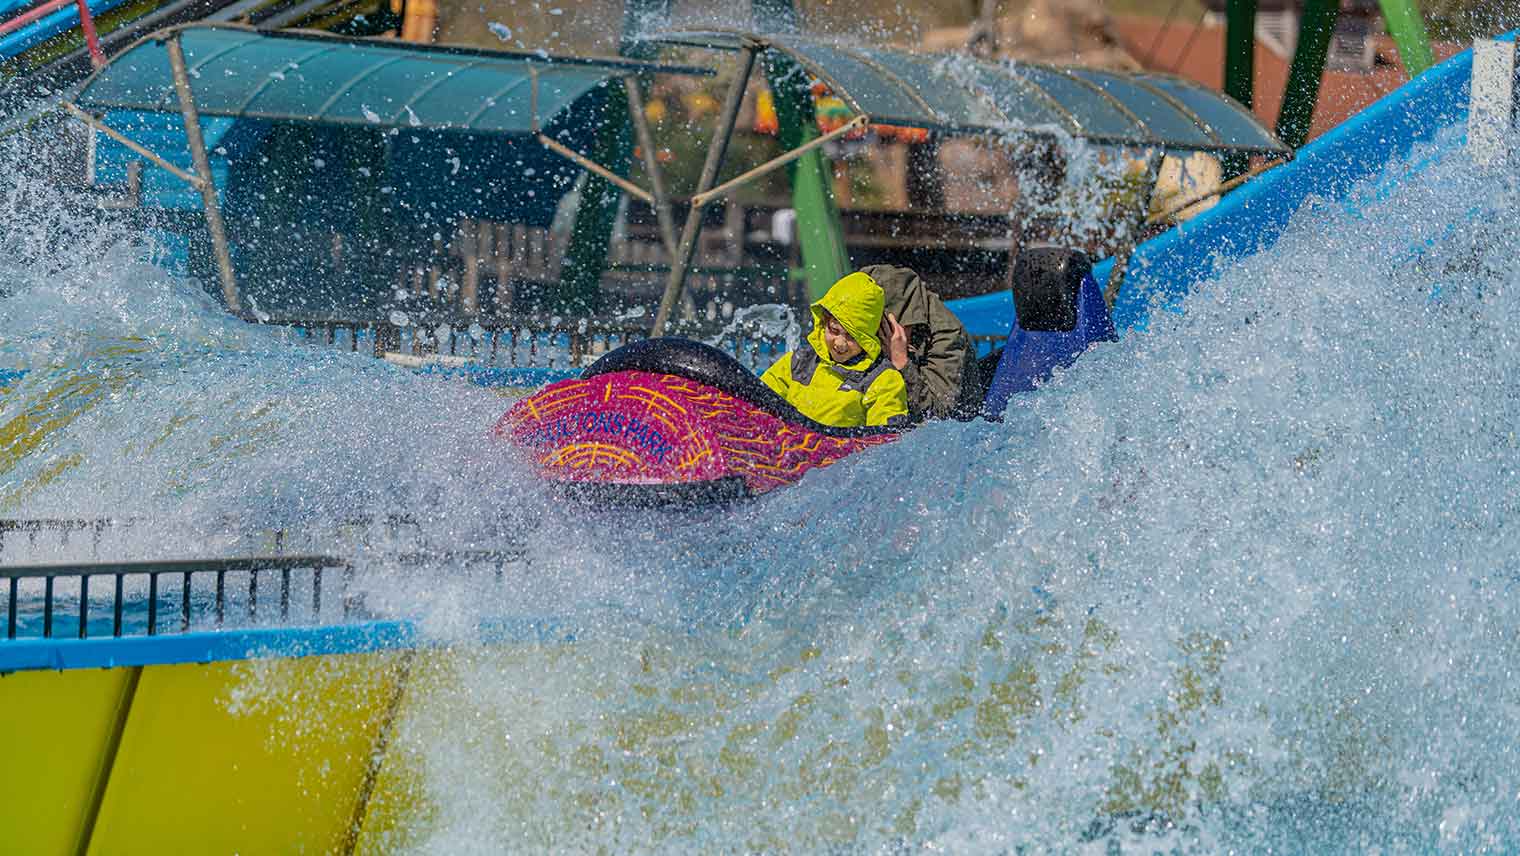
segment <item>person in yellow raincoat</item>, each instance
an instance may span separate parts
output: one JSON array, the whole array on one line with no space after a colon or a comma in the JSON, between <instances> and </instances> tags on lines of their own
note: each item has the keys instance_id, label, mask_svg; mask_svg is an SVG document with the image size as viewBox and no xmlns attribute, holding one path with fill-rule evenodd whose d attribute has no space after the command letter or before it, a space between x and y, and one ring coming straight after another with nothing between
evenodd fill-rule
<instances>
[{"instance_id":1,"label":"person in yellow raincoat","mask_svg":"<svg viewBox=\"0 0 1520 856\"><path fill-rule=\"evenodd\" d=\"M878 335L884 307L884 290L868 275L857 271L840 279L812 307L813 326L804 346L783 355L762 376L761 380L809 418L828 425L842 427L876 426L906 427L909 418L904 378L883 354Z\"/></svg>"}]
</instances>

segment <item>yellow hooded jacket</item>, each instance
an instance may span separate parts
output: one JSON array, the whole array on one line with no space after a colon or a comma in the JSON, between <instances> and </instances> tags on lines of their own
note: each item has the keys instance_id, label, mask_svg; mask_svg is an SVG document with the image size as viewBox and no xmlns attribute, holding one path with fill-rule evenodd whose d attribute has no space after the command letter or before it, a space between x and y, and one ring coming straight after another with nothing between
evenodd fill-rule
<instances>
[{"instance_id":1,"label":"yellow hooded jacket","mask_svg":"<svg viewBox=\"0 0 1520 856\"><path fill-rule=\"evenodd\" d=\"M783 355L762 376L761 380L809 418L828 425L842 427L906 425L908 411L904 379L883 354L877 336L884 305L883 289L869 276L858 272L842 277L812 308L813 327L807 338L807 347ZM823 309L835 317L864 352L848 364L839 364L831 358L824 338Z\"/></svg>"}]
</instances>

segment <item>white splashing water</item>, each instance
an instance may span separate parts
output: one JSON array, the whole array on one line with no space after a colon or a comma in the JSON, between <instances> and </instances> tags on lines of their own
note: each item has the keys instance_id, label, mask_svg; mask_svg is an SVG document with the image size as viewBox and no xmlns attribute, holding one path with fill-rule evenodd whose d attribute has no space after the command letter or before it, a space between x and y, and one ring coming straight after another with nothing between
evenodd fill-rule
<instances>
[{"instance_id":1,"label":"white splashing water","mask_svg":"<svg viewBox=\"0 0 1520 856\"><path fill-rule=\"evenodd\" d=\"M504 510L514 516L529 558L510 595L442 568L423 586L402 577L373 604L464 639L481 618L558 615L581 630L577 643L468 649L418 687L393 744L418 772L423 805L400 819L389 844L411 852L820 850L1509 851L1520 845L1518 548L1520 381L1520 195L1513 179L1483 175L1454 157L1356 216L1311 204L1275 250L1230 270L1148 331L1096 350L996 423L936 424L754 503L688 514L611 513L555 506L485 433L505 405L493 392L407 373L373 359L305 348L223 316L197 290L142 261L149 248L119 224L85 222L61 195L30 180L0 192L0 220L15 251L0 261L0 364L31 372L0 401L0 506L10 516L138 515L157 524L126 552L200 553L251 528L320 529L342 516L407 512L419 521L403 546L488 547ZM74 236L91 243L84 254L55 249Z\"/></svg>"}]
</instances>

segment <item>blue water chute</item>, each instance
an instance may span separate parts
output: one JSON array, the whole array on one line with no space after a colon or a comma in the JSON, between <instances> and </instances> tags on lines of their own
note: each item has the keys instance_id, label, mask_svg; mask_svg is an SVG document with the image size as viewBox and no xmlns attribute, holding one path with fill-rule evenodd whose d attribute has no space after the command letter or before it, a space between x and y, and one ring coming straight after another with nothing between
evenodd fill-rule
<instances>
[{"instance_id":1,"label":"blue water chute","mask_svg":"<svg viewBox=\"0 0 1520 856\"><path fill-rule=\"evenodd\" d=\"M1015 263L1012 288L1014 315L1012 329L984 399L983 417L1000 421L1012 394L1032 390L1057 368L1069 365L1093 343L1115 339L1115 329L1100 289L1091 272L1091 263L1082 252L1051 246L1036 246L1021 252Z\"/></svg>"}]
</instances>

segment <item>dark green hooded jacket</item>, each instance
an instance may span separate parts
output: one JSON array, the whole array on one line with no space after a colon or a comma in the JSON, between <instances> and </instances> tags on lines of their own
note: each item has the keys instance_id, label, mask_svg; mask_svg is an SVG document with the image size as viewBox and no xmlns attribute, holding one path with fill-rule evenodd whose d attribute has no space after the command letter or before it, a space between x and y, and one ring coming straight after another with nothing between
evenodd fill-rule
<instances>
[{"instance_id":1,"label":"dark green hooded jacket","mask_svg":"<svg viewBox=\"0 0 1520 856\"><path fill-rule=\"evenodd\" d=\"M902 371L906 386L910 419L916 423L926 419L971 418L981 407L982 387L974 346L963 324L935 293L927 288L918 274L908 268L894 265L873 265L861 269L882 287L885 298L885 312L895 316L908 334L908 364Z\"/></svg>"}]
</instances>

